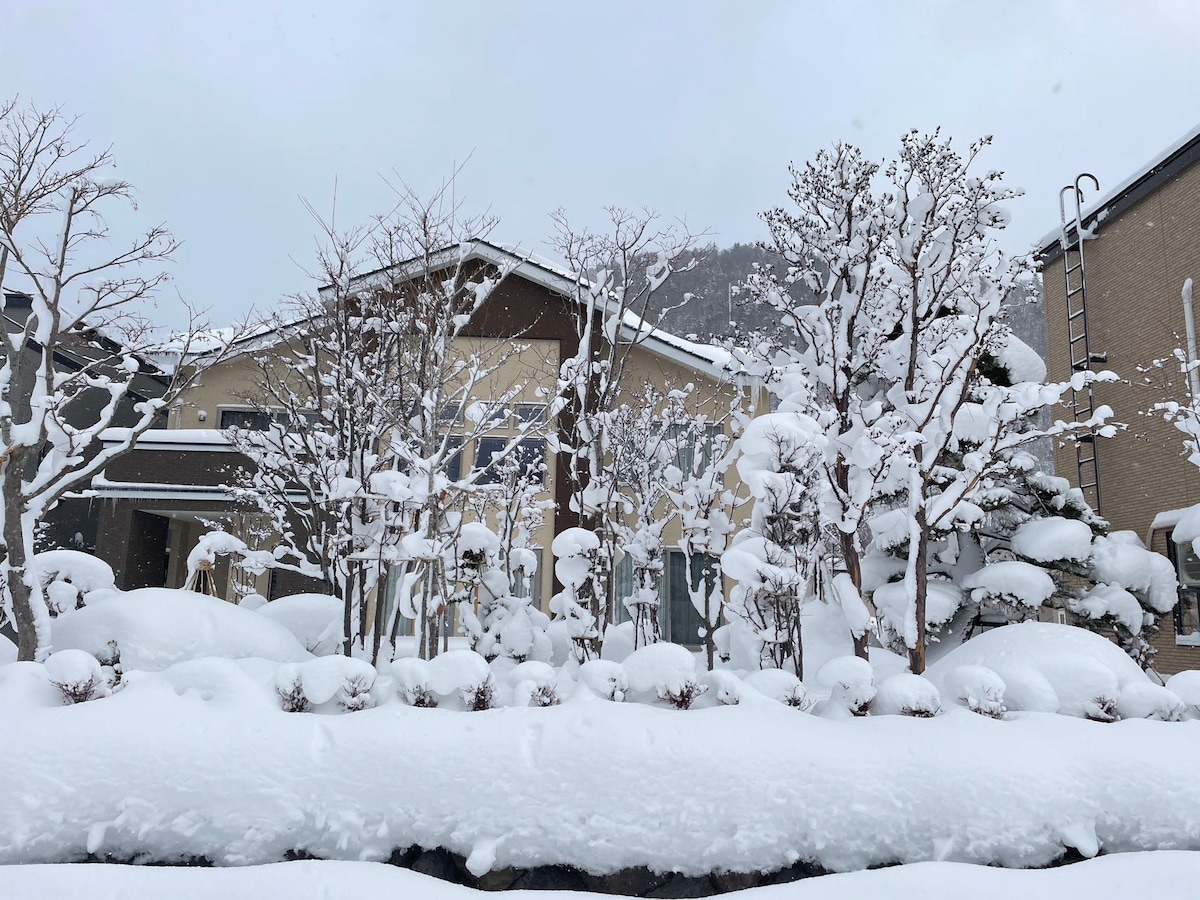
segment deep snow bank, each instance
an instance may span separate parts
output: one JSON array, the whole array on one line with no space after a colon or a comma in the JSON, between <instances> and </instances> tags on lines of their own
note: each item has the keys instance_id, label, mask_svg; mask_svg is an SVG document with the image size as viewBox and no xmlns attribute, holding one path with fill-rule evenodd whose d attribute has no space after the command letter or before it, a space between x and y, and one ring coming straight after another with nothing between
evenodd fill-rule
<instances>
[{"instance_id":1,"label":"deep snow bank","mask_svg":"<svg viewBox=\"0 0 1200 900\"><path fill-rule=\"evenodd\" d=\"M361 900L372 897L419 897L423 900L467 900L484 896L481 892L382 864L363 862L306 861L232 869L189 869L102 865L22 866L5 870L6 896L14 900L124 900L131 897L169 897L173 900L259 900L266 897L285 897L291 900ZM752 900L975 900L1062 900L1076 897L1091 900L1127 900L1132 897L1152 897L1156 900L1192 900L1200 877L1200 854L1181 852L1122 854L1055 869L1032 871L1015 871L947 863L932 863L835 875L725 895ZM563 900L596 896L566 891L516 891L503 895L508 900Z\"/></svg>"},{"instance_id":2,"label":"deep snow bank","mask_svg":"<svg viewBox=\"0 0 1200 900\"><path fill-rule=\"evenodd\" d=\"M471 870L563 863L600 873L635 866L701 875L715 870L770 871L804 858L838 871L897 861L947 860L1020 866L1044 865L1070 846L1083 852L1200 848L1200 782L1169 775L1192 770L1200 744L1200 722L1165 723L1135 720L1104 724L1054 715L1020 714L999 722L956 709L928 721L893 716L833 722L773 704L678 711L594 700L549 708L509 708L470 713L392 705L338 717L289 714L223 691L176 693L162 678L149 677L109 698L63 708L11 710L7 727L19 750L8 755L0 807L0 863L59 861L94 853L162 858L203 855L223 864L270 863L297 849L328 858L382 860L397 846L445 847L469 857Z\"/></svg>"}]
</instances>

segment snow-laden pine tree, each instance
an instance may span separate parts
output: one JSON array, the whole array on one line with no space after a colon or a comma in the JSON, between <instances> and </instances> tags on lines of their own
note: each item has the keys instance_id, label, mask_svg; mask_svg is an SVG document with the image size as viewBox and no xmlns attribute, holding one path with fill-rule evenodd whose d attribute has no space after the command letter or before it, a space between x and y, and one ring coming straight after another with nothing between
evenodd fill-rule
<instances>
[{"instance_id":1,"label":"snow-laden pine tree","mask_svg":"<svg viewBox=\"0 0 1200 900\"><path fill-rule=\"evenodd\" d=\"M75 122L58 109L44 110L0 102L0 298L6 336L0 360L0 488L3 492L0 573L0 606L17 630L20 660L42 660L50 651L49 611L34 555L35 531L50 509L69 491L84 485L111 460L131 449L140 435L160 422L159 414L198 374L198 366L178 367L174 375L164 375L145 362L156 343L142 309L168 277L162 269L178 245L165 226L157 225L127 239L111 231L105 216L136 208L132 186L112 174L113 162L109 151L94 153L74 138ZM198 329L194 322L173 343L181 359L192 356ZM101 447L99 432L116 423L126 429ZM155 388L139 398L139 379Z\"/></svg>"}]
</instances>

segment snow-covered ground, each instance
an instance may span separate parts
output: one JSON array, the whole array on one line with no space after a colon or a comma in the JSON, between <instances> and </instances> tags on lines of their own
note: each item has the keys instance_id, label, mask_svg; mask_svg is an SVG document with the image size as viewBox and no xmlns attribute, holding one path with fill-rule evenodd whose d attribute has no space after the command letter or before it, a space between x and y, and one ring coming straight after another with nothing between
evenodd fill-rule
<instances>
[{"instance_id":1,"label":"snow-covered ground","mask_svg":"<svg viewBox=\"0 0 1200 900\"><path fill-rule=\"evenodd\" d=\"M922 883L917 870L946 892L1079 896L1094 883L1111 892L1118 883L1196 871L1197 856L1136 851L1200 851L1200 782L1188 778L1200 749L1200 685L1194 672L1157 686L1116 646L1082 629L1034 622L995 629L944 655L924 679L904 672L897 656L833 657L807 683L782 670L705 672L695 655L670 643L583 665L484 658L460 647L427 662L407 657L373 667L361 659L312 655L337 609L315 597L266 613L186 591L97 589L53 620L54 653L43 663L0 663L0 713L17 750L7 755L0 801L0 859L38 896L71 895L75 878L98 890L188 897L187 891L292 895L293 878L315 897L318 885L386 884L416 891L413 874L370 865L406 847L442 848L461 855L475 877L497 868L567 865L598 875L636 867L700 877L715 872L769 872L803 862L841 873L893 862L936 866L851 876L844 889L902 896ZM261 866L298 853L347 863L243 869L239 876L196 869L171 872L30 866L100 858L173 861L203 856L220 866ZM1050 873L1000 873L949 863L1042 867L1071 852L1124 855ZM826 879L776 889L779 896L832 897ZM463 889L438 884L421 896L450 896Z\"/></svg>"},{"instance_id":2,"label":"snow-covered ground","mask_svg":"<svg viewBox=\"0 0 1200 900\"><path fill-rule=\"evenodd\" d=\"M259 900L276 897L291 900L360 900L377 897L417 897L423 900L465 900L484 897L484 893L379 863L330 861L302 861L232 869L179 869L106 865L15 866L4 870L4 896L10 900L129 900L133 898L171 898L175 900ZM931 863L835 875L729 894L724 896L760 900L928 900L1069 900L1129 900L1140 896L1160 900L1192 900L1200 879L1200 852L1122 854L1049 870L1017 871L949 863ZM519 890L503 895L510 900L561 900L594 896L575 892Z\"/></svg>"}]
</instances>

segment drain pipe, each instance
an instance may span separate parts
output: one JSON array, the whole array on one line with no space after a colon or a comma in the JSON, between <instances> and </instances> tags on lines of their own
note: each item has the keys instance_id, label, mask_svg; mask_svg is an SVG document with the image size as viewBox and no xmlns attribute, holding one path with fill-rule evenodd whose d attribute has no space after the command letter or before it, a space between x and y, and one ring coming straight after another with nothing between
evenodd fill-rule
<instances>
[{"instance_id":1,"label":"drain pipe","mask_svg":"<svg viewBox=\"0 0 1200 900\"><path fill-rule=\"evenodd\" d=\"M1187 278L1183 285L1181 294L1184 310L1187 341L1188 386L1191 397L1193 408L1200 402L1200 373L1197 369L1197 354L1196 331L1193 313L1192 296L1193 283L1191 278Z\"/></svg>"}]
</instances>

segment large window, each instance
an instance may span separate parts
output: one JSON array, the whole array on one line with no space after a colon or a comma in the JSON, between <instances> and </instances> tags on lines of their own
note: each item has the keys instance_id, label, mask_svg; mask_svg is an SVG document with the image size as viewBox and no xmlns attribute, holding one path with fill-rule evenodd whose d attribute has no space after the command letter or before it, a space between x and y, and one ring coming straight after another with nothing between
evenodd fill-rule
<instances>
[{"instance_id":1,"label":"large window","mask_svg":"<svg viewBox=\"0 0 1200 900\"><path fill-rule=\"evenodd\" d=\"M1175 608L1175 631L1177 644L1200 645L1200 559L1189 544L1175 544L1173 547L1178 579L1180 586L1178 603Z\"/></svg>"},{"instance_id":2,"label":"large window","mask_svg":"<svg viewBox=\"0 0 1200 900\"><path fill-rule=\"evenodd\" d=\"M660 592L659 623L662 639L674 643L695 646L701 643L699 631L703 624L701 616L692 603L689 591L689 573L688 558L682 551L674 550L666 553L664 577L658 586ZM630 616L622 601L633 593L634 581L630 557L626 555L621 558L614 570L615 592L617 601L616 622L629 621ZM698 553L694 558L696 571L691 579L692 586L697 587L702 583L713 584L718 576L717 557Z\"/></svg>"},{"instance_id":3,"label":"large window","mask_svg":"<svg viewBox=\"0 0 1200 900\"><path fill-rule=\"evenodd\" d=\"M220 411L220 429L226 429L235 428L250 431L267 431L270 427L274 420L273 415L266 411L244 408L237 409L224 409Z\"/></svg>"},{"instance_id":4,"label":"large window","mask_svg":"<svg viewBox=\"0 0 1200 900\"><path fill-rule=\"evenodd\" d=\"M504 460L496 460L509 443L509 439L487 437L478 440L475 466L485 470L478 479L479 484L495 484L500 482L502 471L510 464L523 476L533 476L536 483L544 483L545 443L539 439L528 439L520 441Z\"/></svg>"},{"instance_id":5,"label":"large window","mask_svg":"<svg viewBox=\"0 0 1200 900\"><path fill-rule=\"evenodd\" d=\"M686 476L701 473L711 464L717 438L722 432L721 426L709 424L699 427L684 425L673 425L668 427L666 439L676 451L674 463Z\"/></svg>"}]
</instances>

